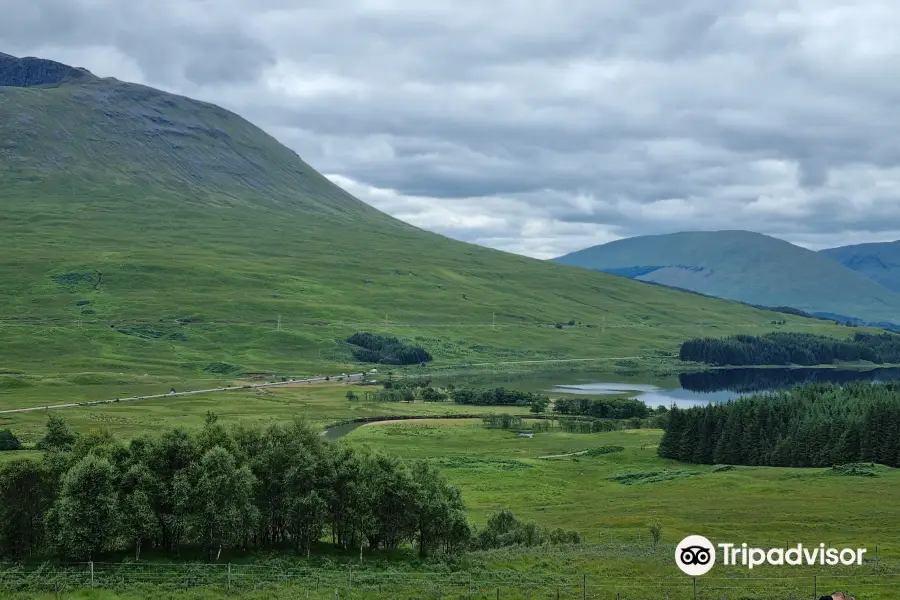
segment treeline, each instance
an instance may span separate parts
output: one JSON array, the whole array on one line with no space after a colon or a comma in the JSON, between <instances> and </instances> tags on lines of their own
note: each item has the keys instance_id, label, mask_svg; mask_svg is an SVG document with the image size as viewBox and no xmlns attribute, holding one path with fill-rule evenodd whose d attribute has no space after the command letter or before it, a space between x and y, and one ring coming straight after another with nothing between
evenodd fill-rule
<instances>
[{"instance_id":1,"label":"treeline","mask_svg":"<svg viewBox=\"0 0 900 600\"><path fill-rule=\"evenodd\" d=\"M672 408L664 434L659 446L659 456L692 463L778 466L787 467L823 467L856 462L875 462L894 467L900 466L900 384L853 383L845 386L815 384L784 392L748 397L727 403L715 404L683 410Z\"/></svg>"},{"instance_id":2,"label":"treeline","mask_svg":"<svg viewBox=\"0 0 900 600\"><path fill-rule=\"evenodd\" d=\"M355 358L362 362L396 365L404 365L419 364L431 361L432 357L425 349L407 344L394 337L387 337L365 332L351 335L346 341L352 345L352 353Z\"/></svg>"},{"instance_id":3,"label":"treeline","mask_svg":"<svg viewBox=\"0 0 900 600\"><path fill-rule=\"evenodd\" d=\"M627 419L635 417L640 418L647 417L650 411L645 403L639 400L630 398L559 398L555 401L553 411L562 415L588 416L600 419Z\"/></svg>"},{"instance_id":4,"label":"treeline","mask_svg":"<svg viewBox=\"0 0 900 600\"><path fill-rule=\"evenodd\" d=\"M765 365L805 365L830 364L836 361L867 361L875 363L900 363L900 335L889 333L880 334L858 333L846 340L841 340L813 334L775 332L760 336L738 335L720 339L712 338L695 339L684 342L680 350L680 359L685 361L700 362L718 366Z\"/></svg>"},{"instance_id":5,"label":"treeline","mask_svg":"<svg viewBox=\"0 0 900 600\"><path fill-rule=\"evenodd\" d=\"M452 401L458 404L469 405L482 405L489 406L502 405L527 406L531 408L532 412L544 412L550 403L549 397L540 394L498 387L485 389L458 388L450 391L449 396Z\"/></svg>"},{"instance_id":6,"label":"treeline","mask_svg":"<svg viewBox=\"0 0 900 600\"><path fill-rule=\"evenodd\" d=\"M651 428L660 429L665 427L668 410L664 412L656 414L650 418L644 419L633 417L629 419L599 419L590 417L580 418L576 417L564 418L540 418L527 422L518 416L502 413L489 414L482 417L483 425L490 429L497 429L535 433L546 433L552 431L583 434L617 431L631 429Z\"/></svg>"},{"instance_id":7,"label":"treeline","mask_svg":"<svg viewBox=\"0 0 900 600\"><path fill-rule=\"evenodd\" d=\"M0 466L0 557L20 559L39 556L89 560L106 551L131 551L137 559L145 548L175 556L198 549L210 559L224 552L292 549L307 556L322 538L343 550L392 549L411 543L422 556L459 553L471 545L472 532L466 518L460 493L426 462L405 462L388 455L339 444L330 444L301 422L265 428L225 428L210 414L204 427L195 431L171 429L156 437L143 436L124 443L105 433L77 436L61 420L51 417L40 445L47 451L41 460L19 459Z\"/></svg>"},{"instance_id":8,"label":"treeline","mask_svg":"<svg viewBox=\"0 0 900 600\"><path fill-rule=\"evenodd\" d=\"M394 380L390 378L382 382L384 389L398 392L402 392L405 398L412 394L413 399L417 399L426 402L443 402L448 400L448 394L443 391L432 386L430 379L408 379ZM453 389L452 384L448 384L448 389Z\"/></svg>"}]
</instances>

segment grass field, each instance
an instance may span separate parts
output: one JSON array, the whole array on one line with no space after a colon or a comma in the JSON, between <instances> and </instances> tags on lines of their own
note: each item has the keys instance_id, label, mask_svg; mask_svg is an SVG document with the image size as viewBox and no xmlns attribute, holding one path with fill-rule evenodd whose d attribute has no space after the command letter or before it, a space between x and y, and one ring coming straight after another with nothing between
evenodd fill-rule
<instances>
[{"instance_id":1,"label":"grass field","mask_svg":"<svg viewBox=\"0 0 900 600\"><path fill-rule=\"evenodd\" d=\"M550 526L581 530L588 541L601 542L606 532L643 530L652 521L661 521L670 541L678 541L687 534L701 532L712 538L736 537L749 542L825 541L870 544L900 541L885 525L900 522L900 471L885 468L878 478L838 477L823 469L789 469L742 467L724 472L712 472L713 467L685 465L656 457L656 445L662 433L658 430L634 430L593 434L537 433L533 439L521 438L512 433L487 429L478 421L416 422L365 425L348 435L349 441L374 445L405 457L424 458L437 462L452 481L466 491L466 499L474 521L482 522L490 512L509 506L524 517ZM626 485L606 480L617 474L658 472L668 470L682 473L667 481ZM574 452L605 445L624 446L623 452L603 456L542 460L536 457ZM751 516L746 512L749 497L757 508Z\"/></svg>"},{"instance_id":2,"label":"grass field","mask_svg":"<svg viewBox=\"0 0 900 600\"><path fill-rule=\"evenodd\" d=\"M814 574L827 586L828 576L845 578L833 584L869 590L865 598L893 598L875 584L900 585L900 577L889 579L900 567L900 471L883 468L875 478L836 476L827 469L736 468L722 471L710 466L684 465L656 457L659 430L635 430L593 434L539 433L532 439L484 427L478 419L367 423L344 438L350 444L364 444L409 458L423 458L435 463L463 493L472 522L481 526L491 512L508 507L519 517L544 526L578 530L584 538L582 547L547 550L506 550L472 554L460 568L477 577L507 575L503 598L547 598L553 588L544 580L550 573L569 598L581 597L581 576L587 576L594 591L587 597L602 598L601 590L618 586L624 598L645 598L664 581L672 585L670 599L692 597L676 586L684 584L671 558L672 547L685 535L699 533L712 539L770 547L824 542L839 546L879 548L879 564L869 563L856 570L800 567L787 569L759 568L752 573L763 581L734 583L731 578L748 574L724 567L706 585L724 588L729 598L756 597L737 595L742 590L806 590ZM320 425L362 416L415 414L424 415L497 410L489 407L460 407L450 404L349 403L344 397L347 386L333 384L272 390L271 394L237 392L203 398L177 399L59 411L77 429L84 431L101 425L124 437L174 424L199 425L206 410L215 410L226 420L269 421L301 415ZM434 565L411 565L405 561L382 563L372 557L360 569L372 570L372 583L389 572L395 598L436 597L433 589L423 595L422 577L402 574L408 571L433 571ZM39 433L46 415L23 413L1 422L32 442ZM310 590L307 582L266 592L246 590L242 598L293 598ZM207 590L154 592L153 597L218 599L228 594ZM606 445L623 446L624 451L600 456L540 457L574 453ZM388 597L363 588L358 578L356 589L343 589L340 598ZM647 525L658 521L663 527L662 546L653 550ZM69 597L121 599L135 597L108 591ZM446 579L443 597L466 597ZM497 581L483 584L484 598L493 597ZM37 453L2 452L0 460ZM334 598L332 591L311 597ZM866 589L861 574L872 576ZM625 475L625 482L608 479Z\"/></svg>"},{"instance_id":3,"label":"grass field","mask_svg":"<svg viewBox=\"0 0 900 600\"><path fill-rule=\"evenodd\" d=\"M225 422L242 421L248 423L284 422L300 416L318 427L355 418L381 416L473 414L485 412L522 412L521 408L503 407L460 406L453 403L349 402L344 395L351 389L361 395L368 388L356 386L304 384L293 387L265 388L255 391L241 390L192 396L156 399L47 411L0 414L0 428L11 428L24 444L33 443L42 435L48 411L65 418L74 430L84 432L103 427L116 435L128 438L174 425L197 426L202 424L207 411L213 411Z\"/></svg>"}]
</instances>

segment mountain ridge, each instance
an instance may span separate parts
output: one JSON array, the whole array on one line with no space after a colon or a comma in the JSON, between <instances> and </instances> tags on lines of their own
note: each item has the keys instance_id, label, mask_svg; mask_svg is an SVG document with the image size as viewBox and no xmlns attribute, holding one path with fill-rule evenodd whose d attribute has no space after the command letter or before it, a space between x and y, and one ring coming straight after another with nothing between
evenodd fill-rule
<instances>
[{"instance_id":1,"label":"mountain ridge","mask_svg":"<svg viewBox=\"0 0 900 600\"><path fill-rule=\"evenodd\" d=\"M833 317L875 322L900 323L900 295L870 279L841 265L824 254L805 249L778 238L744 230L694 231L628 238L570 253L553 261L611 273L626 277L695 291L709 295L764 306L788 306L813 314L827 314Z\"/></svg>"},{"instance_id":2,"label":"mountain ridge","mask_svg":"<svg viewBox=\"0 0 900 600\"><path fill-rule=\"evenodd\" d=\"M91 72L83 68L70 66L54 61L33 57L17 57L0 52L0 86L7 87L28 87L44 85L53 85L73 80L81 80L89 78L97 78Z\"/></svg>"},{"instance_id":3,"label":"mountain ridge","mask_svg":"<svg viewBox=\"0 0 900 600\"><path fill-rule=\"evenodd\" d=\"M872 279L885 287L894 291L900 292L900 240L891 242L881 242L850 245L822 250L823 254L852 270Z\"/></svg>"}]
</instances>

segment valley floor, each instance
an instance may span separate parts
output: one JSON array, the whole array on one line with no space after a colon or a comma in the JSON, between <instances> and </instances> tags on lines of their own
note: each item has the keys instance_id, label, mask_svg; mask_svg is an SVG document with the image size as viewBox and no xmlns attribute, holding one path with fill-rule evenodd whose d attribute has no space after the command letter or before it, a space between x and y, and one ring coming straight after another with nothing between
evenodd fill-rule
<instances>
[{"instance_id":1,"label":"valley floor","mask_svg":"<svg viewBox=\"0 0 900 600\"><path fill-rule=\"evenodd\" d=\"M330 567L320 565L316 577L340 577L316 594L311 578L296 575L304 560L287 561L278 589L270 588L273 574L234 577L245 598L330 598L379 598L467 598L469 578L476 582L472 598L510 598L553 598L558 588L562 598L582 598L586 584L589 598L666 598L692 598L691 582L676 568L672 556L675 544L688 534L762 547L829 544L839 547L866 547L871 561L860 567L769 567L748 571L723 566L698 580L698 598L787 597L812 597L813 586L849 589L868 599L895 599L900 582L900 471L879 467L877 477L838 476L829 469L736 468L723 470L710 466L685 465L657 457L660 430L631 430L595 434L537 433L529 439L507 431L487 429L478 418L377 423L356 428L344 438L349 444L364 444L408 458L423 458L435 464L462 492L472 522L482 526L492 512L509 507L519 519L581 532L581 546L544 549L514 549L473 554L453 569L443 565L396 562L384 557L343 557ZM209 409L226 421L284 421L300 415L319 426L358 417L507 412L523 413L521 408L472 407L452 404L348 402L345 385L320 384L74 408L58 412L74 429L85 431L103 426L123 438L171 425L199 425ZM138 597L215 599L229 597L222 564L205 568L220 574L215 586L202 589L150 588L152 592L136 591L96 590L44 596L106 600L124 600ZM0 428L10 428L26 443L37 441L47 416L43 412L0 415ZM623 451L599 456L581 455L584 451L607 445L624 447ZM655 522L662 526L662 543L654 549L648 527ZM360 569L355 583L344 581L345 561ZM0 460L36 455L36 451L0 452ZM151 574L135 581L154 581Z\"/></svg>"}]
</instances>

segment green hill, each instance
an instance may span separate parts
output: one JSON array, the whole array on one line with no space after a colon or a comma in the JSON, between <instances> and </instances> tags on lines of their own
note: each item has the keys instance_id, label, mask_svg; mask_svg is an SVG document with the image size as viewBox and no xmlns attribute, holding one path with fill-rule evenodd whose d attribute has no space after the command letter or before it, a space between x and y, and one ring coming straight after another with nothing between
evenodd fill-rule
<instances>
[{"instance_id":1,"label":"green hill","mask_svg":"<svg viewBox=\"0 0 900 600\"><path fill-rule=\"evenodd\" d=\"M703 334L762 332L777 315L738 305L462 243L412 227L375 210L341 190L262 130L220 107L138 85L96 77L85 71L37 59L21 60L0 55L0 331L0 372L59 373L85 371L145 373L202 373L204 369L301 373L353 366L352 350L343 340L356 331L390 334L425 348L438 363L634 356L676 350L681 340ZM790 316L786 329L842 332L825 323ZM554 324L571 320L576 326L559 328Z\"/></svg>"},{"instance_id":2,"label":"green hill","mask_svg":"<svg viewBox=\"0 0 900 600\"><path fill-rule=\"evenodd\" d=\"M900 323L900 295L818 253L769 236L745 231L718 231L714 232L689 232L625 239L575 252L556 259L560 263L598 270L756 305L793 307L810 313L856 318L869 322Z\"/></svg>"},{"instance_id":3,"label":"green hill","mask_svg":"<svg viewBox=\"0 0 900 600\"><path fill-rule=\"evenodd\" d=\"M870 243L840 247L821 251L824 255L894 291L900 292L900 241L881 243Z\"/></svg>"}]
</instances>

